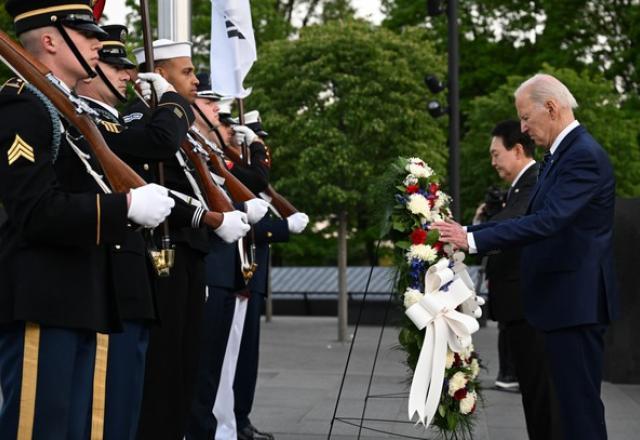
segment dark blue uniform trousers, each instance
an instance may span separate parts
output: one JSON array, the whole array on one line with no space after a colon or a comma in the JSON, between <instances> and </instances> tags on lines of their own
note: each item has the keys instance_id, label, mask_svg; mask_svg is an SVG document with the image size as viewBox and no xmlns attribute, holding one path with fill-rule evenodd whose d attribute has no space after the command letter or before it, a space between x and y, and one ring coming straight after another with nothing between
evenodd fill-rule
<instances>
[{"instance_id":1,"label":"dark blue uniform trousers","mask_svg":"<svg viewBox=\"0 0 640 440\"><path fill-rule=\"evenodd\" d=\"M600 397L603 359L605 325L586 325L545 332L545 345L548 355L551 376L555 387L560 409L565 440L603 440L607 438L604 412L604 407Z\"/></svg>"},{"instance_id":2,"label":"dark blue uniform trousers","mask_svg":"<svg viewBox=\"0 0 640 440\"><path fill-rule=\"evenodd\" d=\"M37 385L33 434L33 439L44 440L85 440L89 438L92 401L92 393L96 338L94 332L48 327L41 327L38 355ZM21 389L24 346L24 322L0 326L0 382L4 399L0 414L0 439L13 439L17 436Z\"/></svg>"},{"instance_id":3,"label":"dark blue uniform trousers","mask_svg":"<svg viewBox=\"0 0 640 440\"><path fill-rule=\"evenodd\" d=\"M146 354L149 338L149 330L147 325L133 321L124 321L123 326L123 333L110 334L109 341L108 360L106 384L106 391L104 440L132 440L136 438L143 391Z\"/></svg>"},{"instance_id":4,"label":"dark blue uniform trousers","mask_svg":"<svg viewBox=\"0 0 640 440\"><path fill-rule=\"evenodd\" d=\"M235 403L234 410L236 418L236 424L239 431L250 424L249 416L253 405L258 373L260 332L261 314L264 302L264 296L259 293L252 293L248 303L237 367L234 383L234 399Z\"/></svg>"},{"instance_id":5,"label":"dark blue uniform trousers","mask_svg":"<svg viewBox=\"0 0 640 440\"><path fill-rule=\"evenodd\" d=\"M196 387L196 395L191 407L191 413L188 425L186 439L191 440L210 440L214 438L216 427L216 422L212 412L219 384L229 335L233 319L236 297L231 290L219 287L209 286L209 295L206 303L202 329L200 360L197 376Z\"/></svg>"}]
</instances>

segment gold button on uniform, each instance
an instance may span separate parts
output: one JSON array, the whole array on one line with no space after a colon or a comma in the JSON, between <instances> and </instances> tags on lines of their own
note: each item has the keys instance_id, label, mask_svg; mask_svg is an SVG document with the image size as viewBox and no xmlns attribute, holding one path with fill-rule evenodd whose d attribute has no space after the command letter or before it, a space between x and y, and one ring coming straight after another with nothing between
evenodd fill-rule
<instances>
[{"instance_id":1,"label":"gold button on uniform","mask_svg":"<svg viewBox=\"0 0 640 440\"><path fill-rule=\"evenodd\" d=\"M118 250L122 247L121 246L117 244L113 247L117 250Z\"/></svg>"},{"instance_id":2,"label":"gold button on uniform","mask_svg":"<svg viewBox=\"0 0 640 440\"><path fill-rule=\"evenodd\" d=\"M150 167L149 166L146 162L143 166L143 169L146 171L148 171Z\"/></svg>"},{"instance_id":3,"label":"gold button on uniform","mask_svg":"<svg viewBox=\"0 0 640 440\"><path fill-rule=\"evenodd\" d=\"M274 235L273 234L272 232L267 232L267 234L266 234L268 238L270 238Z\"/></svg>"}]
</instances>

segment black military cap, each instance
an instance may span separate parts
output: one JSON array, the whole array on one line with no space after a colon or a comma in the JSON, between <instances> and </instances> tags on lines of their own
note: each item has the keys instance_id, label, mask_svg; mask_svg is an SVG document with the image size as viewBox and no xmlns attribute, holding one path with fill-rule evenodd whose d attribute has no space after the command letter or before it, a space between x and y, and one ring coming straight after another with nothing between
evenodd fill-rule
<instances>
[{"instance_id":1,"label":"black military cap","mask_svg":"<svg viewBox=\"0 0 640 440\"><path fill-rule=\"evenodd\" d=\"M103 45L103 46L99 53L100 60L108 64L126 68L134 68L135 64L127 58L127 54L125 44L126 38L128 34L128 30L124 25L115 25L106 25L101 27L106 34L106 36L99 37Z\"/></svg>"},{"instance_id":2,"label":"black military cap","mask_svg":"<svg viewBox=\"0 0 640 440\"><path fill-rule=\"evenodd\" d=\"M216 101L221 101L222 96L212 90L211 77L210 73L206 72L201 72L196 75L199 82L197 89L197 94L199 98L205 98L210 99Z\"/></svg>"},{"instance_id":3,"label":"black military cap","mask_svg":"<svg viewBox=\"0 0 640 440\"><path fill-rule=\"evenodd\" d=\"M67 27L91 33L97 36L104 35L104 31L96 24L90 0L7 0L5 9L14 20L14 25L17 35L33 29L61 24Z\"/></svg>"}]
</instances>

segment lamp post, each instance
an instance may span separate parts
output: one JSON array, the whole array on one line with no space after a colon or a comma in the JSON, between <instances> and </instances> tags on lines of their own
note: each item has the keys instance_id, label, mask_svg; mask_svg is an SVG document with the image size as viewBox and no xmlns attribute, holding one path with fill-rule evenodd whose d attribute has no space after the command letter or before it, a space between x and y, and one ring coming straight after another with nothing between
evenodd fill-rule
<instances>
[{"instance_id":1,"label":"lamp post","mask_svg":"<svg viewBox=\"0 0 640 440\"><path fill-rule=\"evenodd\" d=\"M448 0L447 14L448 16L448 60L449 92L448 96L449 116L449 183L452 200L452 212L455 220L460 221L460 146L459 142L460 138L459 84L459 47L458 24L457 20L458 16L458 0Z\"/></svg>"},{"instance_id":2,"label":"lamp post","mask_svg":"<svg viewBox=\"0 0 640 440\"><path fill-rule=\"evenodd\" d=\"M459 144L460 134L459 87L459 42L457 18L458 14L458 0L447 0L448 29L448 106L444 109L436 99L428 102L427 109L430 115L435 118L448 113L449 117L449 128L448 132L449 148L449 189L452 200L452 213L455 220L460 221L460 148ZM426 75L425 83L431 92L435 94L443 90L446 86L433 75ZM442 0L427 0L427 15L436 16L443 14Z\"/></svg>"}]
</instances>

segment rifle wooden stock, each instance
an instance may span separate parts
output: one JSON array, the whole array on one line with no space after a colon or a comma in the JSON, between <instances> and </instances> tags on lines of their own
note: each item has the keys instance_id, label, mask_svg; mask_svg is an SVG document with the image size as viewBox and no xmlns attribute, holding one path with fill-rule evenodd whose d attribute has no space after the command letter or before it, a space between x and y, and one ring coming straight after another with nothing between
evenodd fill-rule
<instances>
[{"instance_id":1,"label":"rifle wooden stock","mask_svg":"<svg viewBox=\"0 0 640 440\"><path fill-rule=\"evenodd\" d=\"M287 199L276 191L270 183L264 192L272 199L270 202L273 206L284 219L289 216L299 211L287 200ZM235 165L245 166L239 153L233 148L228 147L223 150L225 154Z\"/></svg>"},{"instance_id":2,"label":"rifle wooden stock","mask_svg":"<svg viewBox=\"0 0 640 440\"><path fill-rule=\"evenodd\" d=\"M21 77L39 90L49 99L64 118L77 128L87 141L98 161L112 189L116 192L126 192L133 188L145 185L145 181L124 162L109 149L102 135L91 118L85 114L79 114L74 105L65 94L48 81L47 76L51 74L50 69L41 63L4 33L0 30L0 55L12 70L16 71Z\"/></svg>"},{"instance_id":3,"label":"rifle wooden stock","mask_svg":"<svg viewBox=\"0 0 640 440\"><path fill-rule=\"evenodd\" d=\"M218 212L229 212L235 209L230 202L222 192L220 188L213 182L212 177L204 160L198 153L193 150L193 147L188 140L184 140L181 145L181 149L194 167L197 173L200 186L203 191L210 210Z\"/></svg>"},{"instance_id":4,"label":"rifle wooden stock","mask_svg":"<svg viewBox=\"0 0 640 440\"><path fill-rule=\"evenodd\" d=\"M264 191L271 199L270 203L275 207L279 214L284 218L286 218L293 214L297 213L298 211L285 197L280 194L269 184L266 190Z\"/></svg>"},{"instance_id":5,"label":"rifle wooden stock","mask_svg":"<svg viewBox=\"0 0 640 440\"><path fill-rule=\"evenodd\" d=\"M205 142L200 143L209 156L210 163L215 173L225 179L225 185L233 200L238 203L247 201L256 197L243 183L228 170L219 154L215 151ZM198 134L194 133L195 136L199 138Z\"/></svg>"}]
</instances>

